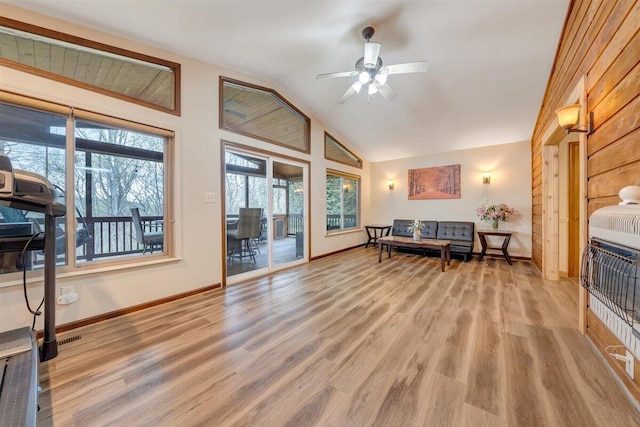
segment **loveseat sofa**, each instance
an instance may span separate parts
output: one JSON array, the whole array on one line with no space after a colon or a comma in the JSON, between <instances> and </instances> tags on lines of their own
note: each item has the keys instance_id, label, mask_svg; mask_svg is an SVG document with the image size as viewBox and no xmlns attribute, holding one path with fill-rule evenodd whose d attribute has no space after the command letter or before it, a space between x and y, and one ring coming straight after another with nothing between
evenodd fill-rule
<instances>
[{"instance_id":1,"label":"loveseat sofa","mask_svg":"<svg viewBox=\"0 0 640 427\"><path fill-rule=\"evenodd\" d=\"M447 240L451 241L451 254L457 254L462 255L466 263L471 257L474 245L474 237L475 225L473 222L451 221L430 221L424 220L421 222L425 225L420 238L427 239L432 239ZM413 233L407 230L408 226L412 223L412 220L397 219L393 221L392 235L399 236L412 237Z\"/></svg>"}]
</instances>

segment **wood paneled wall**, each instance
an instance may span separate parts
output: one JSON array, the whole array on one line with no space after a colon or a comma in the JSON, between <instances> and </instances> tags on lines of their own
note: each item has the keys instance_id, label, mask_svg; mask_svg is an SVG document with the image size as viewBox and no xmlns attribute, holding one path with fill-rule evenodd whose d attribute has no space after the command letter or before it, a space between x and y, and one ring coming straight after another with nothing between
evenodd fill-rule
<instances>
[{"instance_id":1,"label":"wood paneled wall","mask_svg":"<svg viewBox=\"0 0 640 427\"><path fill-rule=\"evenodd\" d=\"M640 183L640 2L631 0L571 0L554 63L532 139L532 217L533 227L532 260L542 271L543 247L542 224L543 220L542 169L543 133L555 120L554 110L562 106L581 78L585 76L588 112L593 112L595 132L587 138L587 206L588 214L601 207L619 203L617 194L621 187Z\"/></svg>"}]
</instances>

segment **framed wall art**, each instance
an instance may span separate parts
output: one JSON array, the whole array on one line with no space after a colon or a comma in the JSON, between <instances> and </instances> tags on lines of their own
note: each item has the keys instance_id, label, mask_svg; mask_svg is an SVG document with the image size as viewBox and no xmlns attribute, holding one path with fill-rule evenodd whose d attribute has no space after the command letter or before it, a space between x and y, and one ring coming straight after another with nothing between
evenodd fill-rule
<instances>
[{"instance_id":1,"label":"framed wall art","mask_svg":"<svg viewBox=\"0 0 640 427\"><path fill-rule=\"evenodd\" d=\"M460 164L452 165L415 169L408 170L408 200L414 200L437 199L461 199Z\"/></svg>"}]
</instances>

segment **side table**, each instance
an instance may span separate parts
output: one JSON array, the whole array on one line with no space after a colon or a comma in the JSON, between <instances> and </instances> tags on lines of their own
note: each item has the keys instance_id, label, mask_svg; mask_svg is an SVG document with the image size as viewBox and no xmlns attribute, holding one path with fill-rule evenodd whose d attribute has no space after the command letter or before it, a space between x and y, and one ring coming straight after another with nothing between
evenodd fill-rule
<instances>
[{"instance_id":1,"label":"side table","mask_svg":"<svg viewBox=\"0 0 640 427\"><path fill-rule=\"evenodd\" d=\"M391 231L392 227L391 225L371 224L373 225L364 225L368 236L368 240L365 246L366 249L370 243L377 244L378 238L389 235Z\"/></svg>"},{"instance_id":2,"label":"side table","mask_svg":"<svg viewBox=\"0 0 640 427\"><path fill-rule=\"evenodd\" d=\"M508 253L508 246L513 232L509 231L489 230L478 230L477 232L482 248L481 252L477 261L481 261L488 250L500 250L502 254L509 264L512 265L512 262ZM489 246L486 239L486 236L494 236L505 237L501 246Z\"/></svg>"}]
</instances>

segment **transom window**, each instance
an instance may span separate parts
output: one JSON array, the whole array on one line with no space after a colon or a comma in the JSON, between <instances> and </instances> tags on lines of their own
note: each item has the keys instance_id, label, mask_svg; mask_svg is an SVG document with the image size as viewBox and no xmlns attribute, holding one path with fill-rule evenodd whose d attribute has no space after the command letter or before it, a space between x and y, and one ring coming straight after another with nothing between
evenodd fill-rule
<instances>
[{"instance_id":1,"label":"transom window","mask_svg":"<svg viewBox=\"0 0 640 427\"><path fill-rule=\"evenodd\" d=\"M359 168L362 168L362 160L354 154L338 141L325 131L325 158L334 161Z\"/></svg>"},{"instance_id":2,"label":"transom window","mask_svg":"<svg viewBox=\"0 0 640 427\"><path fill-rule=\"evenodd\" d=\"M178 115L180 114L179 90L180 86L180 64L133 52L6 18L0 16L0 64L69 84L123 99L152 108Z\"/></svg>"},{"instance_id":3,"label":"transom window","mask_svg":"<svg viewBox=\"0 0 640 427\"><path fill-rule=\"evenodd\" d=\"M226 78L220 77L220 127L224 129L306 153L310 153L310 119L274 90Z\"/></svg>"}]
</instances>

